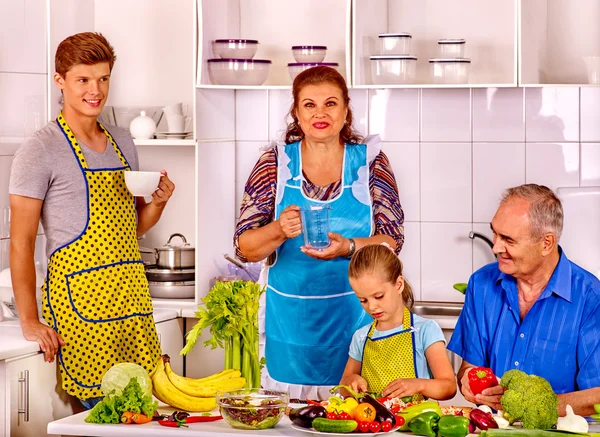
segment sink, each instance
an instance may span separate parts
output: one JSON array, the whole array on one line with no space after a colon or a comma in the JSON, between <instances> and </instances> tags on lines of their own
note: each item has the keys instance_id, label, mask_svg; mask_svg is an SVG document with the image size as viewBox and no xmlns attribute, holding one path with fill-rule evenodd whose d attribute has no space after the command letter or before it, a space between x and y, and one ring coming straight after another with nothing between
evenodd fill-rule
<instances>
[{"instance_id":1,"label":"sink","mask_svg":"<svg viewBox=\"0 0 600 437\"><path fill-rule=\"evenodd\" d=\"M427 302L421 301L415 303L412 309L412 312L418 315L425 317L447 316L454 317L458 317L462 309L463 305L462 303L454 303L432 302Z\"/></svg>"}]
</instances>

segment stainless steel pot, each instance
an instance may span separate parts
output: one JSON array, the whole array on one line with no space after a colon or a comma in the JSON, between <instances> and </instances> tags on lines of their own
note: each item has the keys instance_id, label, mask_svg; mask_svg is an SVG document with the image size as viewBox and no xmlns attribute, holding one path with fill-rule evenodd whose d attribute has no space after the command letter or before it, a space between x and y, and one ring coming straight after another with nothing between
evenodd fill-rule
<instances>
[{"instance_id":1,"label":"stainless steel pot","mask_svg":"<svg viewBox=\"0 0 600 437\"><path fill-rule=\"evenodd\" d=\"M177 269L195 269L195 248L189 244L184 236L178 233L174 233L169 238L166 245L152 250L140 247L140 251L146 253L155 253L156 266L160 269L168 269L172 270ZM180 237L184 244L177 246L171 244L171 240L175 237Z\"/></svg>"}]
</instances>

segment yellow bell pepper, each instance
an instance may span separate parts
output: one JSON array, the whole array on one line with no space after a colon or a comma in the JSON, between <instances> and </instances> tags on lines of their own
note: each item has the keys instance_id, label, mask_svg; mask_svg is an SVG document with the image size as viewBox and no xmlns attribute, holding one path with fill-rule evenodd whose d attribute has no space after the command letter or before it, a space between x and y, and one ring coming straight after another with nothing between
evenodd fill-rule
<instances>
[{"instance_id":1,"label":"yellow bell pepper","mask_svg":"<svg viewBox=\"0 0 600 437\"><path fill-rule=\"evenodd\" d=\"M346 412L352 417L353 417L358 404L358 403L355 399L350 397L343 400L338 397L333 396L328 399L329 400L329 404L326 408L327 413L332 412L338 414L342 412Z\"/></svg>"}]
</instances>

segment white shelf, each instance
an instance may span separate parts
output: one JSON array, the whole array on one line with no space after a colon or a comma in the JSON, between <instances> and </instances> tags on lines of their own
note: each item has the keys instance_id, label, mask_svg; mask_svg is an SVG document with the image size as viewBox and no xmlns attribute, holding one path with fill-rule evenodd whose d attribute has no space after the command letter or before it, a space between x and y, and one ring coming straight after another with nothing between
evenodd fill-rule
<instances>
[{"instance_id":1,"label":"white shelf","mask_svg":"<svg viewBox=\"0 0 600 437\"><path fill-rule=\"evenodd\" d=\"M461 84L431 84L424 83L420 84L398 84L376 85L355 85L349 88L358 89L391 89L420 88L424 89L435 88L451 88L455 89L482 88L502 88L515 87L515 84L477 84L473 83Z\"/></svg>"},{"instance_id":2,"label":"white shelf","mask_svg":"<svg viewBox=\"0 0 600 437\"><path fill-rule=\"evenodd\" d=\"M199 89L214 89L237 90L257 90L280 89L291 89L293 85L262 85L258 86L236 85L218 85L204 84L200 84L195 86Z\"/></svg>"},{"instance_id":3,"label":"white shelf","mask_svg":"<svg viewBox=\"0 0 600 437\"><path fill-rule=\"evenodd\" d=\"M465 56L471 59L469 84L463 84L459 87L487 87L493 84L504 86L517 86L517 46L518 0L353 0L352 40L352 74L354 86L373 84L370 56L381 54L378 35L384 33L406 32L412 35L411 55L418 57L416 79L418 84L413 86L397 85L393 88L424 87L446 88L449 86L431 84L428 59L440 57L437 40L445 38L462 38L466 39Z\"/></svg>"},{"instance_id":4,"label":"white shelf","mask_svg":"<svg viewBox=\"0 0 600 437\"><path fill-rule=\"evenodd\" d=\"M541 86L599 86L588 84L587 70L583 56L600 56L600 1L594 0L520 0L520 12L519 39L520 43L519 64L519 84L524 87Z\"/></svg>"},{"instance_id":5,"label":"white shelf","mask_svg":"<svg viewBox=\"0 0 600 437\"><path fill-rule=\"evenodd\" d=\"M137 146L188 146L192 147L196 145L196 140L190 139L172 139L174 140L166 139L134 139L134 144Z\"/></svg>"},{"instance_id":6,"label":"white shelf","mask_svg":"<svg viewBox=\"0 0 600 437\"><path fill-rule=\"evenodd\" d=\"M295 62L290 48L295 45L325 45L328 49L324 62L336 62L340 65L338 69L350 84L349 20L351 0L198 0L198 50L197 59L198 69L196 86L212 86L208 73L207 60L215 57L212 51L212 41L219 39L242 38L259 40L259 47L254 59L267 59L272 61L268 77L262 88L291 87L292 81L289 75L287 64ZM262 89L257 87L213 86L226 89Z\"/></svg>"}]
</instances>

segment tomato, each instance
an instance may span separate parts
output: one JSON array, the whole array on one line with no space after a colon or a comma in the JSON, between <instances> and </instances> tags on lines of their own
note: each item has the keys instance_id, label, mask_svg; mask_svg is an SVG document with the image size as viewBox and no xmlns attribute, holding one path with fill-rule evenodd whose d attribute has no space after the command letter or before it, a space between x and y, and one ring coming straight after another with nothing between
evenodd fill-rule
<instances>
[{"instance_id":1,"label":"tomato","mask_svg":"<svg viewBox=\"0 0 600 437\"><path fill-rule=\"evenodd\" d=\"M396 425L400 426L404 425L405 421L405 418L401 415L397 415L395 416L396 420Z\"/></svg>"},{"instance_id":2,"label":"tomato","mask_svg":"<svg viewBox=\"0 0 600 437\"><path fill-rule=\"evenodd\" d=\"M374 421L370 423L369 426L370 431L374 433L379 432L381 428L381 424L378 422Z\"/></svg>"},{"instance_id":3,"label":"tomato","mask_svg":"<svg viewBox=\"0 0 600 437\"><path fill-rule=\"evenodd\" d=\"M333 412L328 412L326 416L327 419L336 420L338 419L338 415L337 414Z\"/></svg>"},{"instance_id":4,"label":"tomato","mask_svg":"<svg viewBox=\"0 0 600 437\"><path fill-rule=\"evenodd\" d=\"M370 432L370 423L368 422L362 421L358 423L358 428L361 432L366 433Z\"/></svg>"},{"instance_id":5,"label":"tomato","mask_svg":"<svg viewBox=\"0 0 600 437\"><path fill-rule=\"evenodd\" d=\"M396 404L395 404L391 406L390 411L395 414L396 413L400 411L400 405Z\"/></svg>"},{"instance_id":6,"label":"tomato","mask_svg":"<svg viewBox=\"0 0 600 437\"><path fill-rule=\"evenodd\" d=\"M357 407L355 411L355 420L361 422L373 422L376 416L376 412L373 406L368 403L360 403Z\"/></svg>"},{"instance_id":7,"label":"tomato","mask_svg":"<svg viewBox=\"0 0 600 437\"><path fill-rule=\"evenodd\" d=\"M338 419L341 420L351 420L352 418L350 414L347 412L343 411L338 415Z\"/></svg>"},{"instance_id":8,"label":"tomato","mask_svg":"<svg viewBox=\"0 0 600 437\"><path fill-rule=\"evenodd\" d=\"M381 425L381 431L386 432L390 432L392 429L392 423L388 421L384 421Z\"/></svg>"}]
</instances>

